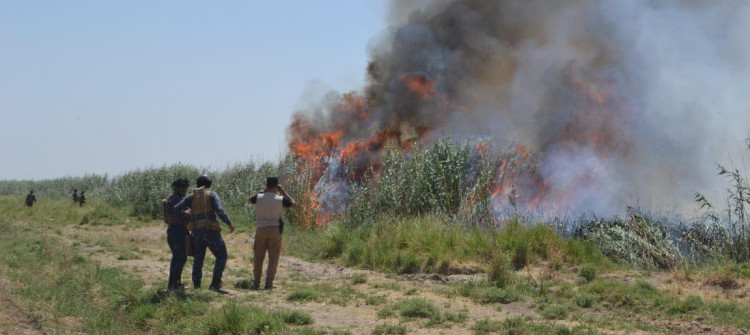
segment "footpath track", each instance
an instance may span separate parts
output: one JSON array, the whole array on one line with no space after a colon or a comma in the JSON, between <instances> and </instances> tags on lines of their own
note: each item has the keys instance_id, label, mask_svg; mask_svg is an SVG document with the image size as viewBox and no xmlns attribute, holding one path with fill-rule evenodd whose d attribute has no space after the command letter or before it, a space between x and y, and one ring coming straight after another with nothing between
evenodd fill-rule
<instances>
[{"instance_id":1,"label":"footpath track","mask_svg":"<svg viewBox=\"0 0 750 335\"><path fill-rule=\"evenodd\" d=\"M0 334L17 335L48 335L41 328L39 324L33 320L32 316L15 303L11 292L15 284L0 274Z\"/></svg>"}]
</instances>

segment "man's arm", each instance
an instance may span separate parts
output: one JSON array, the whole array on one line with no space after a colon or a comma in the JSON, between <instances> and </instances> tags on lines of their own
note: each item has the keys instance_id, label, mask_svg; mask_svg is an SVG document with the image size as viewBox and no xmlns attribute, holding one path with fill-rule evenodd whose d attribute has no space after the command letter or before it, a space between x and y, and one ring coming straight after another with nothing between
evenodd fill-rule
<instances>
[{"instance_id":1,"label":"man's arm","mask_svg":"<svg viewBox=\"0 0 750 335\"><path fill-rule=\"evenodd\" d=\"M230 226L232 226L232 223L225 211L222 205L218 195L214 192L211 192L211 199L213 208L219 218L225 223Z\"/></svg>"},{"instance_id":2,"label":"man's arm","mask_svg":"<svg viewBox=\"0 0 750 335\"><path fill-rule=\"evenodd\" d=\"M289 203L284 202L285 207L287 207L292 208L296 206L296 201L290 196L288 194L282 185L278 185L278 188L281 194L284 198L289 200Z\"/></svg>"},{"instance_id":3,"label":"man's arm","mask_svg":"<svg viewBox=\"0 0 750 335\"><path fill-rule=\"evenodd\" d=\"M181 212L185 209L190 207L191 201L191 195L188 195L173 207L174 212Z\"/></svg>"},{"instance_id":4,"label":"man's arm","mask_svg":"<svg viewBox=\"0 0 750 335\"><path fill-rule=\"evenodd\" d=\"M212 204L214 211L225 224L227 224L230 230L230 234L234 232L235 228L226 213L222 205L218 195L214 192L211 192L211 197Z\"/></svg>"}]
</instances>

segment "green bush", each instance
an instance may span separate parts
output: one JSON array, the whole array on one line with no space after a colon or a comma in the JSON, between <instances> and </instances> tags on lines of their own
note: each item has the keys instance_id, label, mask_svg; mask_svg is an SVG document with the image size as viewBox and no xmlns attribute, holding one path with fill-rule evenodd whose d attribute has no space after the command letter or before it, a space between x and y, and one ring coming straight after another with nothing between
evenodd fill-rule
<instances>
[{"instance_id":1,"label":"green bush","mask_svg":"<svg viewBox=\"0 0 750 335\"><path fill-rule=\"evenodd\" d=\"M585 280L586 283L591 282L596 278L597 274L597 270L594 266L590 265L583 265L579 270L578 275Z\"/></svg>"},{"instance_id":2,"label":"green bush","mask_svg":"<svg viewBox=\"0 0 750 335\"><path fill-rule=\"evenodd\" d=\"M407 334L406 327L400 324L393 325L387 324L381 324L376 326L372 334L375 335L403 335Z\"/></svg>"},{"instance_id":3,"label":"green bush","mask_svg":"<svg viewBox=\"0 0 750 335\"><path fill-rule=\"evenodd\" d=\"M302 302L317 301L320 297L317 291L310 287L303 287L296 289L286 296L286 300L290 302Z\"/></svg>"},{"instance_id":4,"label":"green bush","mask_svg":"<svg viewBox=\"0 0 750 335\"><path fill-rule=\"evenodd\" d=\"M684 314L698 310L703 307L704 303L702 299L697 296L691 295L682 300L675 301L668 309L669 314Z\"/></svg>"},{"instance_id":5,"label":"green bush","mask_svg":"<svg viewBox=\"0 0 750 335\"><path fill-rule=\"evenodd\" d=\"M589 308L593 306L595 302L595 298L593 295L585 293L578 293L574 298L576 305L582 308Z\"/></svg>"},{"instance_id":6,"label":"green bush","mask_svg":"<svg viewBox=\"0 0 750 335\"><path fill-rule=\"evenodd\" d=\"M399 305L399 309L400 315L405 317L424 318L430 318L435 316L439 314L438 308L430 301L423 299L418 298L402 301Z\"/></svg>"},{"instance_id":7,"label":"green bush","mask_svg":"<svg viewBox=\"0 0 750 335\"><path fill-rule=\"evenodd\" d=\"M295 310L290 310L286 311L282 311L280 312L282 320L287 324L296 325L308 325L313 324L314 321L312 316L306 312Z\"/></svg>"},{"instance_id":8,"label":"green bush","mask_svg":"<svg viewBox=\"0 0 750 335\"><path fill-rule=\"evenodd\" d=\"M489 271L487 273L489 283L490 281L494 285L500 288L504 288L509 286L514 283L515 279L515 275L506 256L503 254L497 253L491 258Z\"/></svg>"},{"instance_id":9,"label":"green bush","mask_svg":"<svg viewBox=\"0 0 750 335\"><path fill-rule=\"evenodd\" d=\"M546 306L542 309L540 313L545 319L556 320L562 320L566 318L568 313L568 310L566 306L558 304L551 304Z\"/></svg>"}]
</instances>

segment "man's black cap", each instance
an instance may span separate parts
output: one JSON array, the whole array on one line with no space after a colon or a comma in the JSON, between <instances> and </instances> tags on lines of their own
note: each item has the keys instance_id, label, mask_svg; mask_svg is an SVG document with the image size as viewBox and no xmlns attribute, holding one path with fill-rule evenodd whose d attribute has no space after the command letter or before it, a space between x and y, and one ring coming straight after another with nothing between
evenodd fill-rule
<instances>
[{"instance_id":1,"label":"man's black cap","mask_svg":"<svg viewBox=\"0 0 750 335\"><path fill-rule=\"evenodd\" d=\"M279 185L279 181L278 177L267 177L266 183L266 187L269 188L273 188L278 186Z\"/></svg>"},{"instance_id":2,"label":"man's black cap","mask_svg":"<svg viewBox=\"0 0 750 335\"><path fill-rule=\"evenodd\" d=\"M172 184L172 187L187 187L189 186L189 182L187 178L177 178L179 179L175 179Z\"/></svg>"}]
</instances>

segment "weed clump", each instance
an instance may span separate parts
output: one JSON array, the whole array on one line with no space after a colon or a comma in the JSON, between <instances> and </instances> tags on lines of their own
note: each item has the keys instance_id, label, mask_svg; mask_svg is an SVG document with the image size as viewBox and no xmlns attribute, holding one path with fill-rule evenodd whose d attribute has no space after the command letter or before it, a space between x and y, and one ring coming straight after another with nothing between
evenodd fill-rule
<instances>
[{"instance_id":1,"label":"weed clump","mask_svg":"<svg viewBox=\"0 0 750 335\"><path fill-rule=\"evenodd\" d=\"M305 302L316 301L319 299L319 295L317 291L312 288L308 287L303 287L294 290L287 296L286 300L290 302Z\"/></svg>"},{"instance_id":2,"label":"weed clump","mask_svg":"<svg viewBox=\"0 0 750 335\"><path fill-rule=\"evenodd\" d=\"M416 299L412 299L406 300L400 303L399 309L400 315L404 317L423 318L430 318L435 316L439 314L438 308L431 302L427 300L418 298Z\"/></svg>"},{"instance_id":3,"label":"weed clump","mask_svg":"<svg viewBox=\"0 0 750 335\"><path fill-rule=\"evenodd\" d=\"M375 335L406 335L407 331L405 326L400 324L393 325L389 324L381 324L376 326L372 334Z\"/></svg>"},{"instance_id":4,"label":"weed clump","mask_svg":"<svg viewBox=\"0 0 750 335\"><path fill-rule=\"evenodd\" d=\"M591 282L596 278L597 274L597 270L594 266L590 265L585 265L579 269L578 275L587 283Z\"/></svg>"},{"instance_id":5,"label":"weed clump","mask_svg":"<svg viewBox=\"0 0 750 335\"><path fill-rule=\"evenodd\" d=\"M515 280L515 275L505 254L495 253L490 262L490 267L487 273L488 281L494 285L500 288L505 288L512 284Z\"/></svg>"},{"instance_id":6,"label":"weed clump","mask_svg":"<svg viewBox=\"0 0 750 335\"><path fill-rule=\"evenodd\" d=\"M559 304L550 304L543 308L540 313L545 319L554 320L562 320L566 318L568 313L568 310L566 306Z\"/></svg>"}]
</instances>

